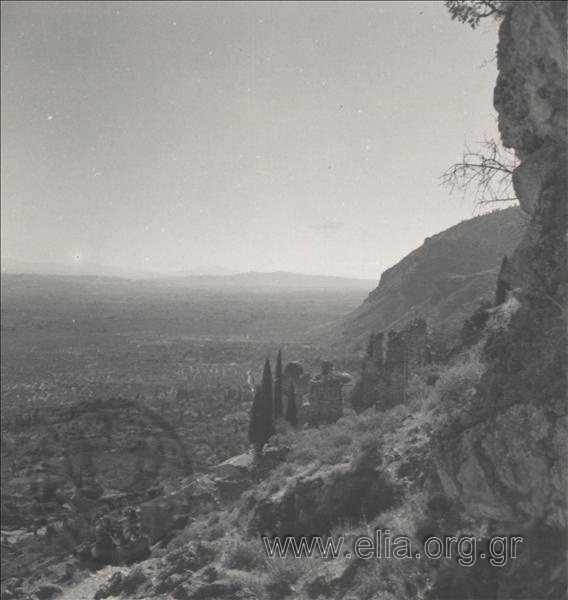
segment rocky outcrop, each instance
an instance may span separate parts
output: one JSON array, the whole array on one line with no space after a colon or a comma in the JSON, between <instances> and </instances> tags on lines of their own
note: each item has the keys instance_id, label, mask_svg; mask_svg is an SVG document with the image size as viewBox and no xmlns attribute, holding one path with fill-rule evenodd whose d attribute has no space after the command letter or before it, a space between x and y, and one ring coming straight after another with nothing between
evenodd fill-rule
<instances>
[{"instance_id":1,"label":"rocky outcrop","mask_svg":"<svg viewBox=\"0 0 568 600\"><path fill-rule=\"evenodd\" d=\"M549 417L546 410L532 405L517 404L489 419L485 419L477 424L459 431L459 442L455 434L438 440L436 459L440 480L447 495L454 500L462 503L468 515L478 519L499 521L501 525L513 530L520 525L540 518L545 524L566 527L565 499L565 488L562 483L566 481L565 465L560 455L553 457L551 450L562 451L566 456L568 435L568 423L565 416Z\"/></svg>"},{"instance_id":2,"label":"rocky outcrop","mask_svg":"<svg viewBox=\"0 0 568 600\"><path fill-rule=\"evenodd\" d=\"M543 2L519 3L502 24L498 54L499 74L493 101L499 114L499 127L504 144L515 149L521 161L513 175L513 180L520 203L532 217L529 226L508 267L500 276L511 286L522 285L526 295L546 297L555 302L565 297L566 273L566 157L567 121L566 10L565 3Z\"/></svg>"},{"instance_id":3,"label":"rocky outcrop","mask_svg":"<svg viewBox=\"0 0 568 600\"><path fill-rule=\"evenodd\" d=\"M250 497L244 509L251 513L250 526L251 533L261 533L271 536L299 535L309 536L329 532L332 526L341 520L358 520L364 517L370 518L395 505L398 500L397 490L386 473L372 460L363 459L358 461L322 467L317 465L309 465L302 471L287 480L282 488L276 492L266 491Z\"/></svg>"},{"instance_id":4,"label":"rocky outcrop","mask_svg":"<svg viewBox=\"0 0 568 600\"><path fill-rule=\"evenodd\" d=\"M498 52L498 65L499 73L494 95L494 103L499 119L499 129L504 146L515 149L523 163L519 168L523 172L527 167L527 160L536 152L542 151L546 145L557 143L564 147L567 138L566 45L566 5L561 2L518 2L501 25ZM519 199L523 204L527 201L526 196Z\"/></svg>"},{"instance_id":5,"label":"rocky outcrop","mask_svg":"<svg viewBox=\"0 0 568 600\"><path fill-rule=\"evenodd\" d=\"M522 206L532 217L520 244L500 272L498 300L506 307L514 297L516 309L504 326L490 331L483 353L488 366L470 414L460 416L437 434L434 453L438 474L447 495L462 505L465 514L492 532L523 534L530 544L515 566L515 578L506 568L497 579L495 597L508 598L560 597L566 587L566 568L562 555L566 542L566 492L567 486L566 327L567 273L566 240L567 177L566 166L567 135L566 3L562 2L515 2L500 26L498 57L499 74L494 97L503 144L516 150L521 162L514 174L514 185Z\"/></svg>"}]
</instances>

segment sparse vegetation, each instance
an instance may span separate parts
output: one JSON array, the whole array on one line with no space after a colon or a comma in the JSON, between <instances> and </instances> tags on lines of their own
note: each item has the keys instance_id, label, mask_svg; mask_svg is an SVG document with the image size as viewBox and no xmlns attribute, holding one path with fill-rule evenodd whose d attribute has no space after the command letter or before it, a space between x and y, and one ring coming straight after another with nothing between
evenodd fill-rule
<instances>
[{"instance_id":1,"label":"sparse vegetation","mask_svg":"<svg viewBox=\"0 0 568 600\"><path fill-rule=\"evenodd\" d=\"M244 539L240 536L226 541L226 549L224 563L228 568L251 572L263 569L266 563L266 556L263 548L258 539Z\"/></svg>"},{"instance_id":2,"label":"sparse vegetation","mask_svg":"<svg viewBox=\"0 0 568 600\"><path fill-rule=\"evenodd\" d=\"M441 411L452 411L460 404L464 404L476 391L486 367L480 359L480 352L479 348L475 348L464 355L460 357L459 361L455 364L442 371L434 389L434 394L439 398Z\"/></svg>"},{"instance_id":3,"label":"sparse vegetation","mask_svg":"<svg viewBox=\"0 0 568 600\"><path fill-rule=\"evenodd\" d=\"M479 304L471 316L466 319L462 328L461 335L461 341L464 346L470 346L475 344L478 342L490 315L489 309L494 305L490 300L484 299Z\"/></svg>"}]
</instances>

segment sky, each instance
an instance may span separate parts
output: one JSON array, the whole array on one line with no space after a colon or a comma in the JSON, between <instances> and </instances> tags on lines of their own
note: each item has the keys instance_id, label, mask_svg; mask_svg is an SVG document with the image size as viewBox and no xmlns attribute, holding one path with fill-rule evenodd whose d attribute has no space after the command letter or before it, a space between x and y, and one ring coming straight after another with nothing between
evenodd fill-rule
<instances>
[{"instance_id":1,"label":"sky","mask_svg":"<svg viewBox=\"0 0 568 600\"><path fill-rule=\"evenodd\" d=\"M374 279L431 235L475 214L474 199L451 194L439 184L439 175L459 157L465 145L498 135L492 97L496 74L497 25L486 21L475 31L452 20L441 2L54 2L2 1L2 257L32 262L110 265L128 270L161 273L196 270L261 271L281 270Z\"/></svg>"}]
</instances>

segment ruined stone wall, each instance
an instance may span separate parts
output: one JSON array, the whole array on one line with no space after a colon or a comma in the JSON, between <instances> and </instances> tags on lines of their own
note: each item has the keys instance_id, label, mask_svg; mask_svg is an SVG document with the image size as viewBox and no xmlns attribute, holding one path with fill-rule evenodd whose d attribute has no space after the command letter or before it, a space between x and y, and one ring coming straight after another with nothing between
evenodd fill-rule
<instances>
[{"instance_id":1,"label":"ruined stone wall","mask_svg":"<svg viewBox=\"0 0 568 600\"><path fill-rule=\"evenodd\" d=\"M283 396L287 398L289 387L291 383L294 385L296 400L299 406L302 404L304 396L307 394L310 377L308 373L305 373L303 368L299 362L294 361L287 364L283 372L282 386L283 392Z\"/></svg>"},{"instance_id":2,"label":"ruined stone wall","mask_svg":"<svg viewBox=\"0 0 568 600\"><path fill-rule=\"evenodd\" d=\"M336 422L343 414L343 396L342 391L343 381L333 376L322 377L318 376L310 381L308 397L309 404L305 405L305 416L307 424L312 427Z\"/></svg>"},{"instance_id":3,"label":"ruined stone wall","mask_svg":"<svg viewBox=\"0 0 568 600\"><path fill-rule=\"evenodd\" d=\"M316 427L320 425L334 423L343 415L343 408L344 400L343 387L353 381L349 373L336 371L331 362L325 361L322 364L321 372L313 376L308 373L304 373L298 363L289 363L295 366L289 370L285 369L284 380L293 383L295 388L298 413L298 421L300 425L307 425L311 427Z\"/></svg>"},{"instance_id":4,"label":"ruined stone wall","mask_svg":"<svg viewBox=\"0 0 568 600\"><path fill-rule=\"evenodd\" d=\"M374 405L381 410L389 408L404 401L406 388L411 370L428 362L427 325L423 319L417 319L398 331L393 330L375 334L371 334L363 367L362 378L353 396L353 405L356 410L362 410Z\"/></svg>"}]
</instances>

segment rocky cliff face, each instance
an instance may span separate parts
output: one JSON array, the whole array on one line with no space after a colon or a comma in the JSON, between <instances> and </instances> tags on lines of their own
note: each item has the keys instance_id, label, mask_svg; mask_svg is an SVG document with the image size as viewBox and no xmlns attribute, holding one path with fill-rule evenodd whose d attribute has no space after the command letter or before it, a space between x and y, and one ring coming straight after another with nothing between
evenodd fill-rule
<instances>
[{"instance_id":1,"label":"rocky cliff face","mask_svg":"<svg viewBox=\"0 0 568 600\"><path fill-rule=\"evenodd\" d=\"M566 72L566 4L562 2L515 2L500 27L498 55L499 74L494 97L503 144L516 150L521 162L514 174L515 190L524 209L531 214L529 226L517 249L499 274L506 307L514 297L517 309L506 326L490 331L483 353L488 365L473 410L438 433L434 447L434 458L445 493L463 506L464 513L494 531L522 533L527 541L523 557L517 564L514 578L510 569L498 577L496 597L538 598L560 597L567 582L563 549L566 543L567 436L566 377L566 151L567 83Z\"/></svg>"}]
</instances>

